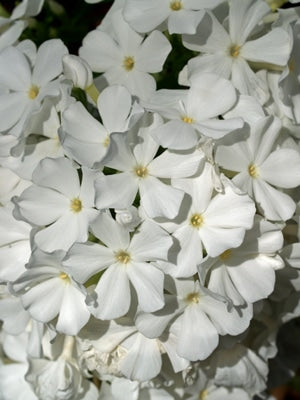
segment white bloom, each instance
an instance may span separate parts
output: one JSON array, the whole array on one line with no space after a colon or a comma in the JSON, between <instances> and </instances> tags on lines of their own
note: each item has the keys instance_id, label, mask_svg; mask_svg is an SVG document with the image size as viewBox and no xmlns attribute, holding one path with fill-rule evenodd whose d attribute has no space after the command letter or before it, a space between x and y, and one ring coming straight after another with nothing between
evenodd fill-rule
<instances>
[{"instance_id":1,"label":"white bloom","mask_svg":"<svg viewBox=\"0 0 300 400\"><path fill-rule=\"evenodd\" d=\"M228 145L219 145L216 151L216 160L219 165L229 170L239 172L233 179L234 184L246 192L255 199L258 207L265 217L271 220L286 220L292 217L296 207L295 203L290 196L276 188L290 188L297 187L300 183L300 156L298 151L293 149L276 147L276 142L280 133L281 125L280 121L271 116L269 117L261 118L250 125L250 133L249 137L243 140L241 135L241 141L228 143Z\"/></svg>"},{"instance_id":2,"label":"white bloom","mask_svg":"<svg viewBox=\"0 0 300 400\"><path fill-rule=\"evenodd\" d=\"M97 106L102 122L102 124L92 116L83 106L80 102L70 105L63 113L62 122L62 126L59 132L60 139L67 154L75 160L88 167L94 167L98 165L107 153L110 142L110 134L113 132L124 132L133 126L143 113L143 109L134 102L129 92L125 87L116 85L105 88L97 100Z\"/></svg>"},{"instance_id":3,"label":"white bloom","mask_svg":"<svg viewBox=\"0 0 300 400\"><path fill-rule=\"evenodd\" d=\"M45 42L41 45L37 53L34 67L32 68L27 58L21 51L14 47L9 47L3 50L0 54L0 85L4 85L9 91L6 93L0 93L0 131L8 131L14 135L19 136L29 120L31 114L39 110L43 99L48 96L59 96L59 85L54 80L62 71L62 56L68 52L61 40L57 39L53 39Z\"/></svg>"},{"instance_id":4,"label":"white bloom","mask_svg":"<svg viewBox=\"0 0 300 400\"><path fill-rule=\"evenodd\" d=\"M93 71L98 72L104 72L104 78L111 84L123 84L131 93L143 98L147 98L155 90L156 86L155 79L148 73L155 73L161 71L164 61L171 50L171 46L167 39L161 32L155 31L145 38L132 30L124 20L119 10L111 18L112 27L114 28L113 37L107 33L99 30L92 31L83 39L83 45L79 51L80 56L88 61Z\"/></svg>"},{"instance_id":5,"label":"white bloom","mask_svg":"<svg viewBox=\"0 0 300 400\"><path fill-rule=\"evenodd\" d=\"M95 289L97 297L91 307L91 311L97 318L106 319L117 318L127 313L131 303L130 282L136 290L139 305L143 310L152 311L162 308L164 304L163 289L164 274L151 262L158 260L166 260L168 251L172 244L172 239L167 233L157 225L149 221L144 222L130 240L129 231L120 225L107 214L101 214L92 225L93 234L105 244L103 245L97 243L75 244L69 251L64 264L68 270L78 281L83 283L94 274L106 269Z\"/></svg>"},{"instance_id":6,"label":"white bloom","mask_svg":"<svg viewBox=\"0 0 300 400\"><path fill-rule=\"evenodd\" d=\"M98 211L93 208L94 204L94 174L83 167L83 178L80 186L78 172L72 165L71 161L65 158L60 158L54 159L46 158L40 162L33 174L33 180L34 184L24 191L20 197L14 199L16 206L16 211L20 219L24 219L30 223L41 227L41 230L36 233L34 240L41 249L49 252L59 249L67 250L76 241L85 242L88 237L88 227L90 222L98 215Z\"/></svg>"},{"instance_id":7,"label":"white bloom","mask_svg":"<svg viewBox=\"0 0 300 400\"><path fill-rule=\"evenodd\" d=\"M46 323L58 316L56 327L57 331L70 335L76 335L89 319L90 314L85 303L86 291L84 287L73 280L72 276L67 273L62 265L62 259L66 253L59 251L50 254L44 253L37 249L32 255L27 265L28 270L21 275L11 286L14 294L20 296L24 307L30 313L32 317L38 321Z\"/></svg>"},{"instance_id":8,"label":"white bloom","mask_svg":"<svg viewBox=\"0 0 300 400\"><path fill-rule=\"evenodd\" d=\"M205 71L214 72L232 80L233 84L241 93L256 96L263 104L267 99L267 88L264 82L251 69L248 62L254 62L267 63L282 66L286 66L291 49L291 41L288 33L283 28L274 28L264 35L251 40L251 34L253 37L261 20L271 10L266 2L261 0L232 0L230 3L228 22L229 33L213 14L208 12L198 26L196 36L184 36L183 41L184 45L189 49L199 51L204 53L188 62L188 75L190 76L200 71Z\"/></svg>"}]
</instances>

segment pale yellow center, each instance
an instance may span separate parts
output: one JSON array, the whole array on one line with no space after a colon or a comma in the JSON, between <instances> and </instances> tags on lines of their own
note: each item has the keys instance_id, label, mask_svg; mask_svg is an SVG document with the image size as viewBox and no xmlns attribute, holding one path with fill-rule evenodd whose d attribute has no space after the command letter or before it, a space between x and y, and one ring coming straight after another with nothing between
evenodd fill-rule
<instances>
[{"instance_id":1,"label":"pale yellow center","mask_svg":"<svg viewBox=\"0 0 300 400\"><path fill-rule=\"evenodd\" d=\"M122 250L118 252L115 256L116 260L121 263L126 264L130 262L131 258L129 253L125 251Z\"/></svg>"},{"instance_id":2,"label":"pale yellow center","mask_svg":"<svg viewBox=\"0 0 300 400\"><path fill-rule=\"evenodd\" d=\"M104 147L108 147L109 143L110 143L110 139L109 134L105 139L103 143Z\"/></svg>"},{"instance_id":3,"label":"pale yellow center","mask_svg":"<svg viewBox=\"0 0 300 400\"><path fill-rule=\"evenodd\" d=\"M178 11L182 9L182 5L181 1L172 1L171 0L170 5L171 10L176 11Z\"/></svg>"},{"instance_id":4,"label":"pale yellow center","mask_svg":"<svg viewBox=\"0 0 300 400\"><path fill-rule=\"evenodd\" d=\"M28 96L31 100L35 99L38 95L39 93L39 89L36 85L32 85L28 91Z\"/></svg>"},{"instance_id":5,"label":"pale yellow center","mask_svg":"<svg viewBox=\"0 0 300 400\"><path fill-rule=\"evenodd\" d=\"M232 254L232 250L230 249L228 249L224 251L219 257L222 261L228 260L231 256Z\"/></svg>"},{"instance_id":6,"label":"pale yellow center","mask_svg":"<svg viewBox=\"0 0 300 400\"><path fill-rule=\"evenodd\" d=\"M257 178L259 175L258 169L256 165L252 164L250 164L248 168L248 172L251 177L253 178Z\"/></svg>"},{"instance_id":7,"label":"pale yellow center","mask_svg":"<svg viewBox=\"0 0 300 400\"><path fill-rule=\"evenodd\" d=\"M140 178L144 178L148 175L148 171L146 167L142 166L137 166L135 169L135 171L136 175Z\"/></svg>"},{"instance_id":8,"label":"pale yellow center","mask_svg":"<svg viewBox=\"0 0 300 400\"><path fill-rule=\"evenodd\" d=\"M123 62L123 66L126 71L131 71L134 67L135 62L133 57L129 56L128 56L124 58Z\"/></svg>"},{"instance_id":9,"label":"pale yellow center","mask_svg":"<svg viewBox=\"0 0 300 400\"><path fill-rule=\"evenodd\" d=\"M190 219L190 223L192 226L193 227L198 229L199 228L203 225L203 218L201 214L193 214L191 218Z\"/></svg>"},{"instance_id":10,"label":"pale yellow center","mask_svg":"<svg viewBox=\"0 0 300 400\"><path fill-rule=\"evenodd\" d=\"M190 124L194 123L194 119L190 117L186 116L182 116L181 118L183 122L188 123L186 124Z\"/></svg>"},{"instance_id":11,"label":"pale yellow center","mask_svg":"<svg viewBox=\"0 0 300 400\"><path fill-rule=\"evenodd\" d=\"M59 278L65 281L65 282L69 282L70 280L70 279L69 275L64 272L62 272L59 274Z\"/></svg>"},{"instance_id":12,"label":"pale yellow center","mask_svg":"<svg viewBox=\"0 0 300 400\"><path fill-rule=\"evenodd\" d=\"M237 45L232 45L230 48L229 52L230 52L231 57L236 58L239 56L240 52L241 46Z\"/></svg>"},{"instance_id":13,"label":"pale yellow center","mask_svg":"<svg viewBox=\"0 0 300 400\"><path fill-rule=\"evenodd\" d=\"M200 392L199 399L200 400L204 400L206 399L208 395L208 391L207 390L203 390Z\"/></svg>"},{"instance_id":14,"label":"pale yellow center","mask_svg":"<svg viewBox=\"0 0 300 400\"><path fill-rule=\"evenodd\" d=\"M74 211L72 212L77 213L81 211L82 209L82 203L80 199L76 198L74 198L73 200L72 198L70 205L71 211Z\"/></svg>"},{"instance_id":15,"label":"pale yellow center","mask_svg":"<svg viewBox=\"0 0 300 400\"><path fill-rule=\"evenodd\" d=\"M197 304L199 303L200 296L199 293L195 292L193 292L189 293L186 297L186 299L185 299L187 303L192 304L192 303Z\"/></svg>"}]
</instances>

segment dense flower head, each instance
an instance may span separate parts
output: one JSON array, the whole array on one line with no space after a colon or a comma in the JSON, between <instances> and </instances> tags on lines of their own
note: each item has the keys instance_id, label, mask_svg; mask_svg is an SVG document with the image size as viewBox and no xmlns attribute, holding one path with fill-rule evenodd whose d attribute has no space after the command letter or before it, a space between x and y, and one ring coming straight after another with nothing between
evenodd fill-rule
<instances>
[{"instance_id":1,"label":"dense flower head","mask_svg":"<svg viewBox=\"0 0 300 400\"><path fill-rule=\"evenodd\" d=\"M291 0L289 10L277 8L288 1L254 0L114 0L100 24L77 30L81 36L77 53L68 38L60 37L53 26L39 47L25 35L38 31L39 18L51 13L63 21L69 10L55 1L23 0L9 13L0 7L0 367L0 398L22 400L160 400L248 400L269 395L268 388L280 384L276 379L297 369L300 349L293 345L294 358L287 361L283 349L288 343L282 338L299 333L296 318L300 316L299 186L300 182L300 65L299 46L300 34L299 7ZM100 0L85 0L83 17L109 7Z\"/></svg>"}]
</instances>

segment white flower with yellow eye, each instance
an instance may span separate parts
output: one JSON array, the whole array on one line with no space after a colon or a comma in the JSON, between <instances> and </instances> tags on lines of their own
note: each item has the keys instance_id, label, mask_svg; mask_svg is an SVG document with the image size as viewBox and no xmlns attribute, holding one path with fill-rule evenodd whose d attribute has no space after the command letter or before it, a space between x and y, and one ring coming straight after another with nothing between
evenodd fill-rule
<instances>
[{"instance_id":1,"label":"white flower with yellow eye","mask_svg":"<svg viewBox=\"0 0 300 400\"><path fill-rule=\"evenodd\" d=\"M8 132L19 137L28 123L31 115L39 110L43 99L48 96L59 96L60 92L58 82L54 80L62 73L62 58L68 51L60 39L53 39L43 43L38 50L36 56L35 65L32 67L27 57L20 50L15 47L6 47L0 54L0 86L2 85L8 90L0 94L0 132Z\"/></svg>"},{"instance_id":2,"label":"white flower with yellow eye","mask_svg":"<svg viewBox=\"0 0 300 400\"><path fill-rule=\"evenodd\" d=\"M296 208L294 200L280 189L288 189L297 187L300 183L300 156L297 149L284 148L277 145L277 141L282 127L279 119L272 116L259 118L255 122L250 123L250 135L246 137L247 132L245 130L245 138L241 135L240 141L233 141L229 139L223 145L219 145L216 150L216 162L222 167L232 171L237 172L232 181L238 187L249 194L255 201L260 211L267 219L275 221L286 220L291 218Z\"/></svg>"},{"instance_id":3,"label":"white flower with yellow eye","mask_svg":"<svg viewBox=\"0 0 300 400\"><path fill-rule=\"evenodd\" d=\"M34 238L35 242L42 250L50 252L59 249L68 250L75 241L84 242L88 239L88 227L90 222L98 215L99 211L94 208L94 183L95 173L85 168L82 169L82 183L80 184L79 176L77 170L67 158L56 158L58 159L45 158L39 164L33 172L33 180L34 184L29 187L18 197L14 198L16 216L36 226L40 227Z\"/></svg>"},{"instance_id":4,"label":"white flower with yellow eye","mask_svg":"<svg viewBox=\"0 0 300 400\"><path fill-rule=\"evenodd\" d=\"M183 35L183 45L192 50L202 52L198 57L190 59L187 66L188 77L204 71L218 74L232 81L233 85L243 94L248 94L257 98L263 103L268 99L268 89L266 84L258 75L254 73L249 64L257 63L258 67L264 62L267 66L273 65L282 67L286 66L291 50L291 40L287 31L281 28L275 28L258 36L257 31L261 30L260 22L271 11L267 3L261 0L231 0L228 19L226 27L228 23L228 32L212 13L208 12L199 24L195 35ZM180 79L185 80L183 72Z\"/></svg>"},{"instance_id":5,"label":"white flower with yellow eye","mask_svg":"<svg viewBox=\"0 0 300 400\"><path fill-rule=\"evenodd\" d=\"M149 32L156 28L160 28L164 29L166 24L170 34L177 33L183 34L181 33L191 34L195 33L198 24L203 16L203 10L207 8L212 9L224 1L222 0L153 0L150 2L147 0L127 0L124 9L124 18L137 32Z\"/></svg>"},{"instance_id":6,"label":"white flower with yellow eye","mask_svg":"<svg viewBox=\"0 0 300 400\"><path fill-rule=\"evenodd\" d=\"M85 283L89 278L105 269L95 289L96 299L91 302L90 310L97 318L106 319L114 319L126 314L131 304L131 291L133 286L137 294L138 302L141 308L150 312L162 308L164 304L163 287L164 273L154 265L153 261L167 259L169 249L173 242L169 234L157 225L148 221L144 222L130 239L129 231L111 217L103 212L92 224L92 232L104 245L97 243L75 244L69 251L64 262L66 270L80 282Z\"/></svg>"},{"instance_id":7,"label":"white flower with yellow eye","mask_svg":"<svg viewBox=\"0 0 300 400\"><path fill-rule=\"evenodd\" d=\"M158 31L153 31L149 36L145 37L135 32L124 20L119 10L111 16L111 22L113 30L112 36L103 31L95 30L89 33L83 40L83 45L79 51L80 56L88 62L94 72L104 72L103 76L110 85L115 84L122 84L133 94L146 99L151 93L155 91L156 83L154 78L149 74L160 72L167 57L171 49L171 45L163 34Z\"/></svg>"},{"instance_id":8,"label":"white flower with yellow eye","mask_svg":"<svg viewBox=\"0 0 300 400\"><path fill-rule=\"evenodd\" d=\"M85 303L86 293L85 288L74 280L71 275L66 272L61 262L66 252L58 251L50 254L40 251L38 248L32 255L27 266L28 270L21 275L11 286L13 293L21 298L22 303L25 309L29 312L33 319L45 323L52 321L57 317L57 321L55 323L57 331L68 335L76 335L79 331L88 321L90 314Z\"/></svg>"}]
</instances>

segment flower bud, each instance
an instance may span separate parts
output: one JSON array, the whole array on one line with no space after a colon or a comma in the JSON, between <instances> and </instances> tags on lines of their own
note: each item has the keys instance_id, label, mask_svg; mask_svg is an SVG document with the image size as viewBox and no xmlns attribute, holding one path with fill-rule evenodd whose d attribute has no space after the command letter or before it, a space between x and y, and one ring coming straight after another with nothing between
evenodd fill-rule
<instances>
[{"instance_id":1,"label":"flower bud","mask_svg":"<svg viewBox=\"0 0 300 400\"><path fill-rule=\"evenodd\" d=\"M64 74L68 79L72 80L75 87L78 87L84 90L93 84L93 77L91 69L88 63L84 60L78 56L68 54L63 57L63 70Z\"/></svg>"}]
</instances>

